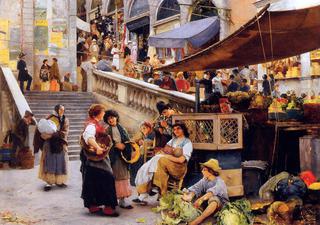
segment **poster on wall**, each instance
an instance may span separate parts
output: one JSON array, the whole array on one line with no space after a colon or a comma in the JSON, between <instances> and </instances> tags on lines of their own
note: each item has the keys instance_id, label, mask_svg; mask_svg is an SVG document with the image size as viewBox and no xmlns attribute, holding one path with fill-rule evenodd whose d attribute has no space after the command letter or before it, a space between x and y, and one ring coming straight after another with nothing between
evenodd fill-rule
<instances>
[{"instance_id":1,"label":"poster on wall","mask_svg":"<svg viewBox=\"0 0 320 225\"><path fill-rule=\"evenodd\" d=\"M48 55L48 21L46 20L35 20L34 41L35 42L34 44L35 54L38 55Z\"/></svg>"},{"instance_id":2,"label":"poster on wall","mask_svg":"<svg viewBox=\"0 0 320 225\"><path fill-rule=\"evenodd\" d=\"M17 60L20 52L20 42L21 32L19 27L10 27L10 40L9 45L10 53L10 60Z\"/></svg>"},{"instance_id":3,"label":"poster on wall","mask_svg":"<svg viewBox=\"0 0 320 225\"><path fill-rule=\"evenodd\" d=\"M0 49L0 64L4 64L8 65L10 60L9 59L9 49Z\"/></svg>"},{"instance_id":4,"label":"poster on wall","mask_svg":"<svg viewBox=\"0 0 320 225\"><path fill-rule=\"evenodd\" d=\"M5 19L1 19L0 17L0 49L7 49L8 47L9 31L9 20Z\"/></svg>"}]
</instances>

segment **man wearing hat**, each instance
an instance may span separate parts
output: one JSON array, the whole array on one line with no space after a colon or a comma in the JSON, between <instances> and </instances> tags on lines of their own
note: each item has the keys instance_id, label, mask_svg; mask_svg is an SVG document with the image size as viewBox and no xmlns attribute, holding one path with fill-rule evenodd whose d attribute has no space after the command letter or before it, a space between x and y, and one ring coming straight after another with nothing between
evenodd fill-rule
<instances>
[{"instance_id":1,"label":"man wearing hat","mask_svg":"<svg viewBox=\"0 0 320 225\"><path fill-rule=\"evenodd\" d=\"M18 76L18 80L20 83L20 88L23 94L24 92L24 82L27 81L27 85L26 90L29 91L30 91L31 81L32 83L32 78L28 73L27 67L26 63L24 59L26 55L25 53L21 52L20 52L19 56L19 60L17 64L17 70L19 70Z\"/></svg>"},{"instance_id":2,"label":"man wearing hat","mask_svg":"<svg viewBox=\"0 0 320 225\"><path fill-rule=\"evenodd\" d=\"M197 208L200 208L205 202L207 206L199 217L198 217L193 221L188 224L191 225L197 225L202 223L206 219L210 216L217 212L217 210L221 209L224 203L225 203L229 200L227 191L227 187L225 183L219 176L221 169L218 160L214 159L211 159L206 162L201 164L203 178L198 182L192 186L188 188L187 192L184 193L183 199L186 201L191 201L195 197L197 198L193 205Z\"/></svg>"},{"instance_id":3,"label":"man wearing hat","mask_svg":"<svg viewBox=\"0 0 320 225\"><path fill-rule=\"evenodd\" d=\"M13 145L12 148L13 152L12 150L13 157L12 163L16 164L15 163L16 158L17 154L17 150L18 151L26 147L26 144L25 144L28 134L28 126L31 125L35 125L36 123L33 117L34 115L30 111L26 110L23 118L18 122L14 128L12 138Z\"/></svg>"}]
</instances>

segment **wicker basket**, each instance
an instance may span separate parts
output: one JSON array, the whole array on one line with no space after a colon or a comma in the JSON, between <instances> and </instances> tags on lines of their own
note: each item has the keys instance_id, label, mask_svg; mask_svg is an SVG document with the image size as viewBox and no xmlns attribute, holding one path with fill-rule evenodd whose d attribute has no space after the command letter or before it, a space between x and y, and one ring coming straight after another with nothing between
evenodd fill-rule
<instances>
[{"instance_id":1,"label":"wicker basket","mask_svg":"<svg viewBox=\"0 0 320 225\"><path fill-rule=\"evenodd\" d=\"M34 166L34 156L30 156L32 157L25 158L20 162L21 168L22 169L32 169Z\"/></svg>"},{"instance_id":2,"label":"wicker basket","mask_svg":"<svg viewBox=\"0 0 320 225\"><path fill-rule=\"evenodd\" d=\"M28 148L23 148L25 149L21 149L18 153L17 160L22 169L32 169L34 166L34 156L32 155L32 151Z\"/></svg>"}]
</instances>

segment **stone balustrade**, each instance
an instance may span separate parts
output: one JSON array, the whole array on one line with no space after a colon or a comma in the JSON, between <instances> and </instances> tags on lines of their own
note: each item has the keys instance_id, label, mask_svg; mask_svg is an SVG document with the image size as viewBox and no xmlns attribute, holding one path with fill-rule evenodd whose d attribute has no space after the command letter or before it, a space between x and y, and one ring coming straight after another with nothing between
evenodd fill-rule
<instances>
[{"instance_id":1,"label":"stone balustrade","mask_svg":"<svg viewBox=\"0 0 320 225\"><path fill-rule=\"evenodd\" d=\"M158 112L156 107L156 103L161 100L167 103L170 103L173 107L181 112L187 113L194 112L195 97L191 95L175 91L170 91L159 88L158 86L153 84L147 83L143 81L131 78L116 73L110 72L105 72L97 70L93 70L93 79L92 83L93 87L92 91L110 99L128 106L140 112L147 114L157 114Z\"/></svg>"}]
</instances>

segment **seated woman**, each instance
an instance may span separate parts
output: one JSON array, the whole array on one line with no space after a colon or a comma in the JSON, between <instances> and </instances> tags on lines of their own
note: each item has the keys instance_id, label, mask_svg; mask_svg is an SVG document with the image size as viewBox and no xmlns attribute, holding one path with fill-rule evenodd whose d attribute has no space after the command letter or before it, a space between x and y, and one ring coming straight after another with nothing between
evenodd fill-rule
<instances>
[{"instance_id":1,"label":"seated woman","mask_svg":"<svg viewBox=\"0 0 320 225\"><path fill-rule=\"evenodd\" d=\"M103 119L105 112L105 108L101 105L92 105L89 110L89 118L86 122L84 131L81 136L82 142L82 147L80 156L81 162L81 169L83 182L82 187L82 194L81 196L84 202L84 206L89 209L89 213L96 213L102 211L105 216L114 217L120 216L115 210L117 203L115 184L115 180L113 174L109 157L107 155L98 161L89 158L86 149L93 149L97 155L104 155L108 150L96 141L99 138L101 142L109 138L106 134L105 129L100 123ZM103 209L99 208L103 205Z\"/></svg>"},{"instance_id":2,"label":"seated woman","mask_svg":"<svg viewBox=\"0 0 320 225\"><path fill-rule=\"evenodd\" d=\"M195 197L197 198L194 204L195 208L199 208L204 204L202 203L207 203L207 207L206 207L201 215L188 225L197 225L202 223L206 219L210 216L217 212L217 210L221 209L224 203L225 203L229 200L228 197L227 188L225 183L219 176L219 172L221 169L218 160L214 159L211 159L201 165L202 167L202 172L203 178L198 182L189 188L188 187L188 192L184 193L183 199L186 201L191 201Z\"/></svg>"},{"instance_id":3,"label":"seated woman","mask_svg":"<svg viewBox=\"0 0 320 225\"><path fill-rule=\"evenodd\" d=\"M139 195L139 197L133 201L142 205L146 205L148 203L144 200L148 197L148 192L150 191L152 183L159 188L161 195L166 194L168 186L168 181L170 176L178 180L182 179L186 173L187 169L187 164L191 156L193 150L192 143L189 138L189 133L185 124L181 123L176 123L173 127L174 138L169 141L165 147L163 152L156 155L152 158L139 169L135 182L137 187L137 191ZM181 154L177 153L180 151Z\"/></svg>"}]
</instances>

